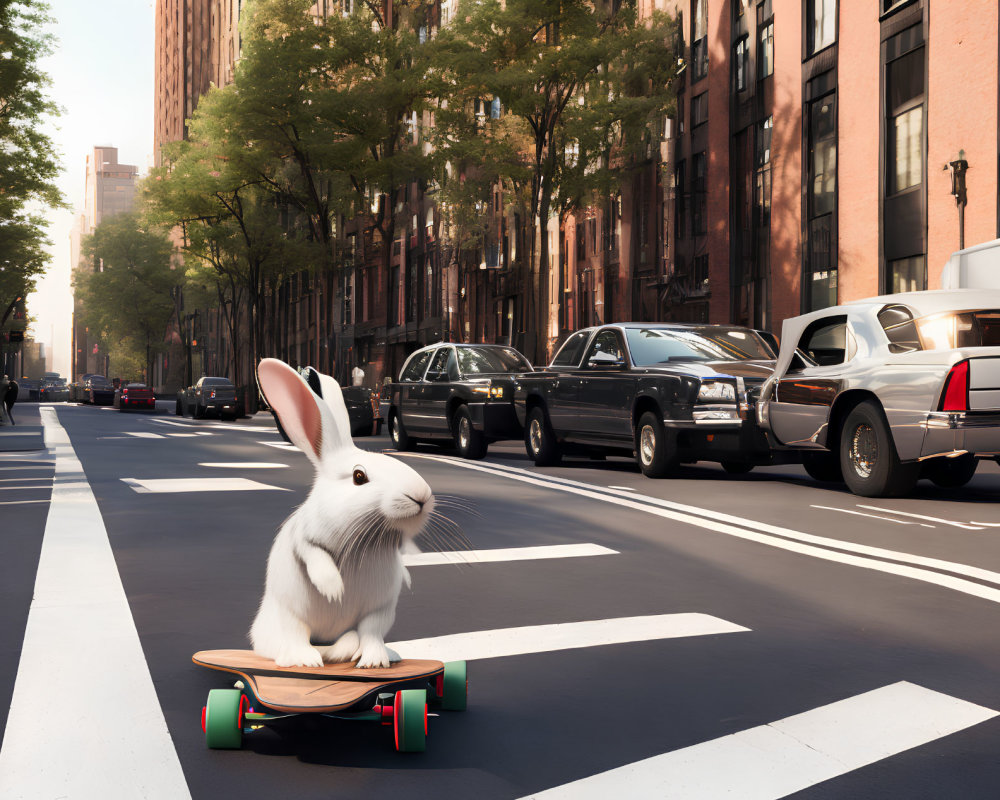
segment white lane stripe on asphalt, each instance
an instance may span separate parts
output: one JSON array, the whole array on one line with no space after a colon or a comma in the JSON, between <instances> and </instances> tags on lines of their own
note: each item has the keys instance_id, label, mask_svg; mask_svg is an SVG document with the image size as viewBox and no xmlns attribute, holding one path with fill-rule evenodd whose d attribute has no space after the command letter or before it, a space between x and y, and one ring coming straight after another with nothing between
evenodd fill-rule
<instances>
[{"instance_id":1,"label":"white lane stripe on asphalt","mask_svg":"<svg viewBox=\"0 0 1000 800\"><path fill-rule=\"evenodd\" d=\"M0 491L32 490L43 490L51 488L49 485L44 485L42 486L6 486L0 487Z\"/></svg>"},{"instance_id":2,"label":"white lane stripe on asphalt","mask_svg":"<svg viewBox=\"0 0 1000 800\"><path fill-rule=\"evenodd\" d=\"M407 453L401 455L447 463L461 468L488 473L544 488L571 493L766 545L813 557L926 582L1000 604L1000 590L963 579L904 564L911 564L943 570L1000 585L1000 573L963 564L823 537L713 511L663 500L645 495L621 495L593 485L562 479L541 479L528 471L427 454ZM889 559L905 563L896 565L865 556ZM850 552L837 552L826 547Z\"/></svg>"},{"instance_id":3,"label":"white lane stripe on asphalt","mask_svg":"<svg viewBox=\"0 0 1000 800\"><path fill-rule=\"evenodd\" d=\"M551 624L470 632L390 643L404 658L434 659L444 661L485 659L634 642L751 631L750 629L706 614L696 613L678 613L658 615Z\"/></svg>"},{"instance_id":4,"label":"white lane stripe on asphalt","mask_svg":"<svg viewBox=\"0 0 1000 800\"><path fill-rule=\"evenodd\" d=\"M922 523L906 520L901 520L883 516L842 508L811 504L810 508L840 512L848 514L883 520L898 524L909 525L921 525ZM925 526L928 527L935 527L933 526Z\"/></svg>"},{"instance_id":5,"label":"white lane stripe on asphalt","mask_svg":"<svg viewBox=\"0 0 1000 800\"><path fill-rule=\"evenodd\" d=\"M186 433L178 432L176 433L170 433L164 434L168 437L173 438L193 438L198 435L195 433Z\"/></svg>"},{"instance_id":6,"label":"white lane stripe on asphalt","mask_svg":"<svg viewBox=\"0 0 1000 800\"><path fill-rule=\"evenodd\" d=\"M618 551L592 543L538 546L460 551L450 551L403 554L404 565L411 566L454 564L467 564L581 557L618 554Z\"/></svg>"},{"instance_id":7,"label":"white lane stripe on asphalt","mask_svg":"<svg viewBox=\"0 0 1000 800\"><path fill-rule=\"evenodd\" d=\"M46 476L42 477L31 477L9 478L0 478L0 482L32 481L51 481L53 478Z\"/></svg>"},{"instance_id":8,"label":"white lane stripe on asphalt","mask_svg":"<svg viewBox=\"0 0 1000 800\"><path fill-rule=\"evenodd\" d=\"M930 521L969 530L983 530L975 525L953 521L937 517L924 515L868 505L858 504L858 507L871 510Z\"/></svg>"},{"instance_id":9,"label":"white lane stripe on asphalt","mask_svg":"<svg viewBox=\"0 0 1000 800\"><path fill-rule=\"evenodd\" d=\"M289 465L283 463L269 462L201 462L197 465L210 468L253 469L269 469L288 468Z\"/></svg>"},{"instance_id":10,"label":"white lane stripe on asphalt","mask_svg":"<svg viewBox=\"0 0 1000 800\"><path fill-rule=\"evenodd\" d=\"M30 470L37 469L44 469L51 470L53 467L46 465L25 465L16 467L6 466L0 467L0 471Z\"/></svg>"},{"instance_id":11,"label":"white lane stripe on asphalt","mask_svg":"<svg viewBox=\"0 0 1000 800\"><path fill-rule=\"evenodd\" d=\"M205 492L254 491L290 491L292 490L274 486L243 478L202 478L180 479L148 479L122 478L121 481L125 483L138 493L182 493Z\"/></svg>"},{"instance_id":12,"label":"white lane stripe on asphalt","mask_svg":"<svg viewBox=\"0 0 1000 800\"><path fill-rule=\"evenodd\" d=\"M155 433L149 432L124 432L125 435L134 437L139 438L160 439L165 438L163 435Z\"/></svg>"},{"instance_id":13,"label":"white lane stripe on asphalt","mask_svg":"<svg viewBox=\"0 0 1000 800\"><path fill-rule=\"evenodd\" d=\"M46 445L55 449L57 477L69 481L55 483L51 500L0 759L0 798L102 797L183 798L191 797L150 676L101 514L81 464L54 410L42 411Z\"/></svg>"},{"instance_id":14,"label":"white lane stripe on asphalt","mask_svg":"<svg viewBox=\"0 0 1000 800\"><path fill-rule=\"evenodd\" d=\"M281 442L259 441L258 444L265 445L284 450L295 452L299 452L298 448L291 444Z\"/></svg>"},{"instance_id":15,"label":"white lane stripe on asphalt","mask_svg":"<svg viewBox=\"0 0 1000 800\"><path fill-rule=\"evenodd\" d=\"M747 800L775 800L994 718L999 712L906 682L900 682L777 721L627 765L529 796L538 800L602 800L609 797L642 797L684 800L714 800L725 797Z\"/></svg>"},{"instance_id":16,"label":"white lane stripe on asphalt","mask_svg":"<svg viewBox=\"0 0 1000 800\"><path fill-rule=\"evenodd\" d=\"M34 499L32 500L6 501L0 501L0 505L12 505L29 504L46 503L51 502L47 499Z\"/></svg>"}]
</instances>

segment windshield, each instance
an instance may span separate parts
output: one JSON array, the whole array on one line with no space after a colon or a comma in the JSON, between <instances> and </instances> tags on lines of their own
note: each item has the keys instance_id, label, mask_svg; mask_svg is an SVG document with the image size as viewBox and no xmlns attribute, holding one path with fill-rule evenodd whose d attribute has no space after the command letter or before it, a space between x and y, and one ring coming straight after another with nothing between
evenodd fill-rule
<instances>
[{"instance_id":1,"label":"windshield","mask_svg":"<svg viewBox=\"0 0 1000 800\"><path fill-rule=\"evenodd\" d=\"M43 386L51 386L60 387L66 385L66 380L62 378L48 378L43 381Z\"/></svg>"},{"instance_id":2,"label":"windshield","mask_svg":"<svg viewBox=\"0 0 1000 800\"><path fill-rule=\"evenodd\" d=\"M626 334L633 364L637 366L647 366L672 362L758 360L769 360L774 359L763 342L752 331L739 329L706 327L702 328L665 329L655 328L626 328Z\"/></svg>"},{"instance_id":3,"label":"windshield","mask_svg":"<svg viewBox=\"0 0 1000 800\"><path fill-rule=\"evenodd\" d=\"M512 348L482 348L458 347L457 354L460 371L464 375L507 373L517 373L531 371L531 366L523 356Z\"/></svg>"},{"instance_id":4,"label":"windshield","mask_svg":"<svg viewBox=\"0 0 1000 800\"><path fill-rule=\"evenodd\" d=\"M202 386L214 386L231 387L232 383L229 379L221 378L209 378L207 377L202 380Z\"/></svg>"},{"instance_id":5,"label":"windshield","mask_svg":"<svg viewBox=\"0 0 1000 800\"><path fill-rule=\"evenodd\" d=\"M942 314L917 319L916 323L923 349L946 349L1000 346L1000 310L984 310Z\"/></svg>"},{"instance_id":6,"label":"windshield","mask_svg":"<svg viewBox=\"0 0 1000 800\"><path fill-rule=\"evenodd\" d=\"M103 377L92 377L89 381L92 387L107 387L112 386L110 382L107 378Z\"/></svg>"}]
</instances>

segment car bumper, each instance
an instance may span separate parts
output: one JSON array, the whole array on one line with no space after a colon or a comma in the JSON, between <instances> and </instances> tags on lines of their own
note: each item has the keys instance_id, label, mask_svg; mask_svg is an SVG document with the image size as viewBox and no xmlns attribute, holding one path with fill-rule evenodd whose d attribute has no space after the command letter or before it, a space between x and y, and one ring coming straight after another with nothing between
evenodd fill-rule
<instances>
[{"instance_id":1,"label":"car bumper","mask_svg":"<svg viewBox=\"0 0 1000 800\"><path fill-rule=\"evenodd\" d=\"M954 412L931 412L922 424L925 430L920 459L967 453L990 457L1000 455L1000 413Z\"/></svg>"},{"instance_id":2,"label":"car bumper","mask_svg":"<svg viewBox=\"0 0 1000 800\"><path fill-rule=\"evenodd\" d=\"M745 461L759 465L771 463L772 453L765 434L753 419L664 419L664 425L667 430L675 433L682 460L722 460Z\"/></svg>"},{"instance_id":3,"label":"car bumper","mask_svg":"<svg viewBox=\"0 0 1000 800\"><path fill-rule=\"evenodd\" d=\"M498 402L468 403L472 424L477 431L481 431L486 438L491 440L518 439L523 435L523 428L518 419L512 402Z\"/></svg>"}]
</instances>

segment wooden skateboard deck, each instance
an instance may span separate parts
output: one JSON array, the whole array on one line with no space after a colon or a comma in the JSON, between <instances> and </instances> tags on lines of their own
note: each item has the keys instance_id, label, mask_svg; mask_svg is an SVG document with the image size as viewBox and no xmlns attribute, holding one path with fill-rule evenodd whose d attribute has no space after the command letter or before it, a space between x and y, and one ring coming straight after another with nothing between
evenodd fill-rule
<instances>
[{"instance_id":1,"label":"wooden skateboard deck","mask_svg":"<svg viewBox=\"0 0 1000 800\"><path fill-rule=\"evenodd\" d=\"M354 661L320 667L278 667L273 660L264 658L248 650L213 650L197 652L191 659L195 664L216 670L238 675L261 704L274 710L291 713L334 712L349 709L371 695L386 691L394 691L402 685L431 679L443 673L444 666L441 661L408 659L394 663L388 668L357 669Z\"/></svg>"}]
</instances>

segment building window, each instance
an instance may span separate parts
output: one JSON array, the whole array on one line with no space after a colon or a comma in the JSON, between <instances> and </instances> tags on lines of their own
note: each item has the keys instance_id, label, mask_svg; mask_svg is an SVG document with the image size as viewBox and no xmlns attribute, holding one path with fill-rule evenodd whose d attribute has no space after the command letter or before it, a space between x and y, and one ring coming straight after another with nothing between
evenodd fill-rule
<instances>
[{"instance_id":1,"label":"building window","mask_svg":"<svg viewBox=\"0 0 1000 800\"><path fill-rule=\"evenodd\" d=\"M693 165L693 204L692 217L693 233L698 236L707 233L707 160L705 152L694 154L692 159Z\"/></svg>"},{"instance_id":2,"label":"building window","mask_svg":"<svg viewBox=\"0 0 1000 800\"><path fill-rule=\"evenodd\" d=\"M707 23L707 17L706 0L695 0L695 6L692 33L692 54L694 81L704 78L708 73Z\"/></svg>"},{"instance_id":3,"label":"building window","mask_svg":"<svg viewBox=\"0 0 1000 800\"><path fill-rule=\"evenodd\" d=\"M807 52L810 56L833 44L836 38L836 0L806 0L806 20Z\"/></svg>"},{"instance_id":4,"label":"building window","mask_svg":"<svg viewBox=\"0 0 1000 800\"><path fill-rule=\"evenodd\" d=\"M757 125L756 134L755 157L755 204L757 211L758 225L762 227L769 225L771 202L771 144L773 125L773 115Z\"/></svg>"},{"instance_id":5,"label":"building window","mask_svg":"<svg viewBox=\"0 0 1000 800\"><path fill-rule=\"evenodd\" d=\"M809 102L806 109L808 129L807 174L809 183L808 194L808 242L807 249L810 309L814 310L837 304L837 269L834 240L834 217L836 193L836 94L830 93ZM824 75L809 83L814 86L826 86L828 76Z\"/></svg>"},{"instance_id":6,"label":"building window","mask_svg":"<svg viewBox=\"0 0 1000 800\"><path fill-rule=\"evenodd\" d=\"M773 74L774 68L774 44L773 19L759 29L758 70L758 79L763 79Z\"/></svg>"},{"instance_id":7,"label":"building window","mask_svg":"<svg viewBox=\"0 0 1000 800\"><path fill-rule=\"evenodd\" d=\"M895 194L923 183L924 100L925 96L924 65L925 50L918 25L890 39L886 45L893 49L913 48L901 56L889 61L886 68L887 135L889 139L886 150L889 162L887 172L888 194Z\"/></svg>"},{"instance_id":8,"label":"building window","mask_svg":"<svg viewBox=\"0 0 1000 800\"><path fill-rule=\"evenodd\" d=\"M675 175L676 211L675 229L677 238L682 239L687 235L688 201L688 189L686 177L686 161L682 159L677 162Z\"/></svg>"},{"instance_id":9,"label":"building window","mask_svg":"<svg viewBox=\"0 0 1000 800\"><path fill-rule=\"evenodd\" d=\"M747 86L747 76L749 68L749 56L748 37L743 37L738 41L734 47L733 61L734 77L734 85L735 91L740 92L746 90Z\"/></svg>"},{"instance_id":10,"label":"building window","mask_svg":"<svg viewBox=\"0 0 1000 800\"><path fill-rule=\"evenodd\" d=\"M923 255L916 256L899 259L888 262L887 267L888 274L887 289L890 293L896 293L922 290L926 284L926 276L925 259Z\"/></svg>"},{"instance_id":11,"label":"building window","mask_svg":"<svg viewBox=\"0 0 1000 800\"><path fill-rule=\"evenodd\" d=\"M692 129L707 122L708 113L707 92L702 93L693 97L691 103L691 109Z\"/></svg>"},{"instance_id":12,"label":"building window","mask_svg":"<svg viewBox=\"0 0 1000 800\"><path fill-rule=\"evenodd\" d=\"M702 288L706 286L708 279L708 255L705 254L694 257L692 265L692 278L696 288Z\"/></svg>"}]
</instances>

